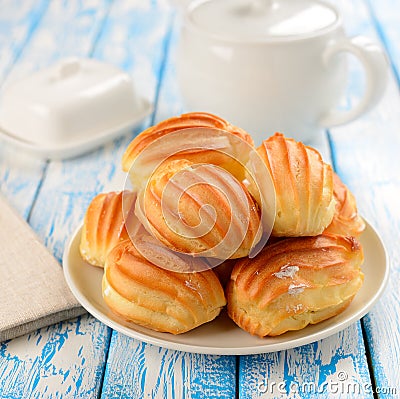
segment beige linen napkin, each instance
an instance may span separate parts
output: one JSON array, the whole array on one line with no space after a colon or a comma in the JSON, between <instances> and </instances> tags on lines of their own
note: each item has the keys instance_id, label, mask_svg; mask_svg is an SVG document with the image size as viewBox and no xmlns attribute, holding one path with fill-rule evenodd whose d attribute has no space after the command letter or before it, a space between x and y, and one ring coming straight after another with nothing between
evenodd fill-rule
<instances>
[{"instance_id":1,"label":"beige linen napkin","mask_svg":"<svg viewBox=\"0 0 400 399\"><path fill-rule=\"evenodd\" d=\"M38 329L85 313L83 308L79 304L70 291L64 279L62 268L56 260L40 242L31 228L6 202L0 194L0 336L0 342L9 339L34 331Z\"/></svg>"}]
</instances>

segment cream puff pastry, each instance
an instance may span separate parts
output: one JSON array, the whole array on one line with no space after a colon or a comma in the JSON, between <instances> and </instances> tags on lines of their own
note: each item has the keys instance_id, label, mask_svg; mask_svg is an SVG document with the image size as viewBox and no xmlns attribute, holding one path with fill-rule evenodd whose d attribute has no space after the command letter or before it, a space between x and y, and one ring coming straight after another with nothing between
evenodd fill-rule
<instances>
[{"instance_id":1,"label":"cream puff pastry","mask_svg":"<svg viewBox=\"0 0 400 399\"><path fill-rule=\"evenodd\" d=\"M136 214L147 230L169 248L176 251L191 255L222 259L237 258L249 255L250 251L261 239L262 229L259 210L257 204L243 184L222 168L212 165L193 165L189 160L171 160L163 163L151 178L145 190L139 192L136 207Z\"/></svg>"},{"instance_id":2,"label":"cream puff pastry","mask_svg":"<svg viewBox=\"0 0 400 399\"><path fill-rule=\"evenodd\" d=\"M136 199L136 194L126 191L121 192L110 192L97 195L91 202L86 212L81 235L80 252L84 260L93 265L103 267L107 255L116 244L129 238L126 222L127 222L131 232L139 228L140 224L134 213L134 207Z\"/></svg>"},{"instance_id":3,"label":"cream puff pastry","mask_svg":"<svg viewBox=\"0 0 400 399\"><path fill-rule=\"evenodd\" d=\"M338 175L334 173L333 181L334 193L336 204L335 212L331 224L326 228L325 232L329 233L354 236L357 237L365 230L365 223L361 216L358 214L356 201L353 195L347 187L341 180Z\"/></svg>"},{"instance_id":4,"label":"cream puff pastry","mask_svg":"<svg viewBox=\"0 0 400 399\"><path fill-rule=\"evenodd\" d=\"M112 311L126 320L157 331L179 334L186 332L214 319L220 312L226 303L223 289L213 270L191 273L179 273L155 265L142 256L131 241L125 241L117 245L109 254L106 262L102 285L103 298ZM181 263L183 259L177 258L171 253L167 261Z\"/></svg>"},{"instance_id":5,"label":"cream puff pastry","mask_svg":"<svg viewBox=\"0 0 400 399\"><path fill-rule=\"evenodd\" d=\"M314 149L287 137L277 132L275 135L264 141L257 150L269 171L275 188L276 198L276 212L272 235L285 237L310 236L320 235L332 221L335 210L335 199L333 193L333 175L332 168L323 161L321 155Z\"/></svg>"},{"instance_id":6,"label":"cream puff pastry","mask_svg":"<svg viewBox=\"0 0 400 399\"><path fill-rule=\"evenodd\" d=\"M150 175L159 164L167 159L185 159L195 163L207 163L217 165L227 170L240 180L244 179L245 171L245 165L248 160L248 154L254 147L252 138L246 131L232 125L223 119L211 114L198 112L185 114L165 120L145 130L132 140L125 152L122 159L122 167L124 171L128 172L133 186L140 188L144 187Z\"/></svg>"},{"instance_id":7,"label":"cream puff pastry","mask_svg":"<svg viewBox=\"0 0 400 399\"><path fill-rule=\"evenodd\" d=\"M340 313L348 306L362 285L363 277L360 267L363 261L363 252L360 244L355 238L326 234L314 237L290 238L265 247L254 259L242 259L236 262L227 290L228 314L238 326L252 334L262 337L279 335L291 330L299 330L310 324L314 324Z\"/></svg>"}]
</instances>

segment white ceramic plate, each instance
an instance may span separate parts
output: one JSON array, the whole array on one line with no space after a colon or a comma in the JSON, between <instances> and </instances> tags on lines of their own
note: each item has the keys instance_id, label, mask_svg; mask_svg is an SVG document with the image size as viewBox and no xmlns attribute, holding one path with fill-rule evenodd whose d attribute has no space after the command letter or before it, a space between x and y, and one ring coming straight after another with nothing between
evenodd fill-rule
<instances>
[{"instance_id":1,"label":"white ceramic plate","mask_svg":"<svg viewBox=\"0 0 400 399\"><path fill-rule=\"evenodd\" d=\"M187 333L176 335L156 332L148 329L125 321L112 313L103 300L101 289L102 269L90 265L83 261L79 253L79 245L81 233L81 226L76 230L65 249L63 260L63 267L66 280L73 293L85 309L95 317L110 327L130 337L162 347L189 352L226 355L263 353L287 349L310 343L331 335L345 328L365 315L377 300L383 291L388 278L388 264L385 249L377 233L368 223L367 228L360 238L364 251L365 261L362 267L365 277L364 284L349 307L342 313L332 318L318 324L308 326L300 331L289 332L277 337L260 338L253 336L242 330L233 323L224 311L218 318Z\"/></svg>"}]
</instances>

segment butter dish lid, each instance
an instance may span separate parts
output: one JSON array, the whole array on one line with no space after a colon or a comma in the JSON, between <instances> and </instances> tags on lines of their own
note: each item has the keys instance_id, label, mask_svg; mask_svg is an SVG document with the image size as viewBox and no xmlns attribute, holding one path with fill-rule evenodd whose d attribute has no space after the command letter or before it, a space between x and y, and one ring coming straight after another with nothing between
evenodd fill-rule
<instances>
[{"instance_id":1,"label":"butter dish lid","mask_svg":"<svg viewBox=\"0 0 400 399\"><path fill-rule=\"evenodd\" d=\"M45 158L66 158L81 154L95 148L116 137L128 132L143 120L153 110L150 102L136 93L133 81L127 73L113 66L94 59L68 58L35 73L9 86L4 92L0 101L0 138Z\"/></svg>"}]
</instances>

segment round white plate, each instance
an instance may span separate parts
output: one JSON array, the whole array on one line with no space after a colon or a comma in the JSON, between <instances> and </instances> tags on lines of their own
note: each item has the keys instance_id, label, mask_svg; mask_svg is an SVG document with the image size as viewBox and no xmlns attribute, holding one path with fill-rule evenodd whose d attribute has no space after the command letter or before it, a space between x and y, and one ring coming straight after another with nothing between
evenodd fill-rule
<instances>
[{"instance_id":1,"label":"round white plate","mask_svg":"<svg viewBox=\"0 0 400 399\"><path fill-rule=\"evenodd\" d=\"M189 332L179 335L174 335L167 333L159 333L123 320L110 311L102 298L101 283L103 272L101 268L92 266L83 261L79 252L79 245L81 233L81 225L74 233L65 249L63 260L63 267L66 280L73 293L85 309L95 317L108 326L126 335L148 343L171 349L197 353L218 354L226 355L263 353L287 349L310 343L331 335L345 328L365 315L383 292L388 276L388 266L387 257L384 246L375 230L368 224L360 239L364 250L365 261L362 267L365 277L363 285L351 304L344 312L330 319L314 325L310 325L299 331L289 332L277 337L258 338L247 333L234 324L224 312L216 319Z\"/></svg>"}]
</instances>

